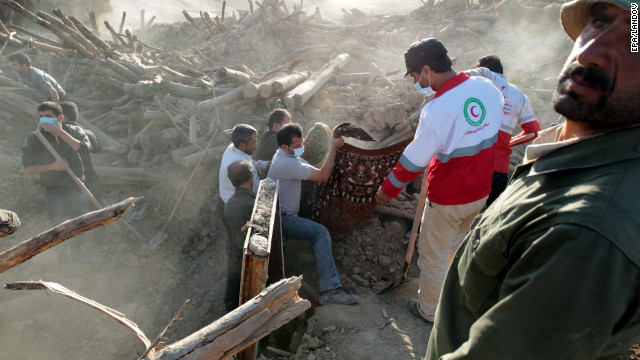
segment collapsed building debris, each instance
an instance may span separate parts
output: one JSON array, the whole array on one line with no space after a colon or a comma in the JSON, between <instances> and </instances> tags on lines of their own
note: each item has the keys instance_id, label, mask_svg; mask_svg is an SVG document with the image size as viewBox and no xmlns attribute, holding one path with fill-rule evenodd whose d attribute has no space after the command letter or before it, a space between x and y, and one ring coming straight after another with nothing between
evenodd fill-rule
<instances>
[{"instance_id":1,"label":"collapsed building debris","mask_svg":"<svg viewBox=\"0 0 640 360\"><path fill-rule=\"evenodd\" d=\"M549 106L554 77L558 74L568 40L550 32L553 26L536 27L539 44L520 44L508 19L515 13L530 12L557 24L557 12L530 8L511 0L499 5L453 0L425 3L407 15L375 15L356 9L342 9L342 17L337 23L322 15L320 9L298 2L266 0L258 4L248 1L248 10L183 11L184 22L164 25L142 9L137 27L127 27L127 14L110 23L98 15L46 8L29 11L12 0L0 0L0 8L13 10L24 21L19 25L9 22L0 23L0 56L22 51L61 82L80 110L80 125L94 132L102 144L114 150L94 168L111 198L126 194L145 195L128 215L145 240L134 244L135 254L116 252L122 263L141 263L146 273L144 286L131 286L128 291L142 294L149 301L142 306L130 299L117 301L134 309L146 329L162 329L177 304L187 297L194 299L185 310L183 327L168 336L177 340L204 327L221 314L220 250L225 233L215 208L218 168L224 148L229 144L228 129L241 122L264 130L269 111L286 106L307 131L318 121L331 127L346 122L358 125L380 140L376 148L387 147L413 136L421 106L430 100L412 91L411 84L404 78L403 52L412 41L429 36L441 38L457 61L457 70L471 68L477 57L509 48L511 53L504 54L515 83L526 93L542 123L547 126L557 118ZM363 217L349 234L335 237L334 258L343 271L345 287L359 291L375 290L402 275L419 196L419 185L413 184L387 207L367 209L372 215ZM0 66L0 124L19 137L35 129L34 112L40 100L33 90L21 84L7 66ZM15 154L22 139L1 147L5 153ZM110 269L123 278L130 267L122 265L123 270ZM293 343L309 336L302 327ZM539 49L539 54L521 50L522 46ZM26 186L35 186L33 180L21 175ZM409 278L417 276L416 266L409 267ZM311 354L316 347L309 346L299 353ZM351 146L364 147L363 143L346 140ZM122 354L131 355L131 347L123 346ZM528 53L535 65L525 61Z\"/></svg>"}]
</instances>

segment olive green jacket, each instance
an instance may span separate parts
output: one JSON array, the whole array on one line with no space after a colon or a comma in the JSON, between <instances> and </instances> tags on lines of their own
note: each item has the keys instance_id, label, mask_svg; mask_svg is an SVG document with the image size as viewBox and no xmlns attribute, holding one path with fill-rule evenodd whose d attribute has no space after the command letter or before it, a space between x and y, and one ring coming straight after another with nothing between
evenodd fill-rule
<instances>
[{"instance_id":1,"label":"olive green jacket","mask_svg":"<svg viewBox=\"0 0 640 360\"><path fill-rule=\"evenodd\" d=\"M637 185L640 180L640 127L593 137L556 150L531 163L517 168L506 191L482 214L478 216L456 255L446 278L427 352L426 360L445 359L543 359L613 359L630 348L640 338L640 192Z\"/></svg>"}]
</instances>

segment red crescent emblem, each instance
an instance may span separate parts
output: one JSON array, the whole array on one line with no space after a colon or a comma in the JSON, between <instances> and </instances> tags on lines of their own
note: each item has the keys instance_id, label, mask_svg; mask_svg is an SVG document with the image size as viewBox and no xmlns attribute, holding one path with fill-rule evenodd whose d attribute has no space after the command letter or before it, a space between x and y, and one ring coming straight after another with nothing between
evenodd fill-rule
<instances>
[{"instance_id":1,"label":"red crescent emblem","mask_svg":"<svg viewBox=\"0 0 640 360\"><path fill-rule=\"evenodd\" d=\"M471 115L475 117L476 117L480 116L476 114L473 112L473 109L477 106L472 106L470 110Z\"/></svg>"}]
</instances>

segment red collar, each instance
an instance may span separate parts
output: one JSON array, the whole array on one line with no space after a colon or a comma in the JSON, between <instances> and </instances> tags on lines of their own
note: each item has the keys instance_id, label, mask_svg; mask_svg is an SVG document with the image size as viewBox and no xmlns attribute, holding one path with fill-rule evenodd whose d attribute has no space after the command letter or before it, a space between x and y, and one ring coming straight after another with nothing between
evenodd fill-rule
<instances>
[{"instance_id":1,"label":"red collar","mask_svg":"<svg viewBox=\"0 0 640 360\"><path fill-rule=\"evenodd\" d=\"M437 98L445 93L449 90L459 85L465 81L470 78L470 75L464 72L460 72L455 76L448 80L442 84L441 85L437 91L435 96L434 99Z\"/></svg>"}]
</instances>

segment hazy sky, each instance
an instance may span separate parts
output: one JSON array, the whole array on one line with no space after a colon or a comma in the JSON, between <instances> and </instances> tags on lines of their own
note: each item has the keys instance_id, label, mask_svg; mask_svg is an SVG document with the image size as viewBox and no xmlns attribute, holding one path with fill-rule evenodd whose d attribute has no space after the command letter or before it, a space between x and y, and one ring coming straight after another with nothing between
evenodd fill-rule
<instances>
[{"instance_id":1,"label":"hazy sky","mask_svg":"<svg viewBox=\"0 0 640 360\"><path fill-rule=\"evenodd\" d=\"M173 1L165 0L154 2L143 0L110 0L115 12L103 16L112 23L118 23L123 11L127 11L127 25L137 29L140 22L140 10L145 8L145 17L147 22L154 14L157 22L170 23L184 20L182 13L183 9L196 14L200 11L206 11L211 15L220 15L223 1L219 0L212 1L182 0ZM303 8L311 13L317 5L320 9L321 13L325 18L342 18L342 8L349 9L356 8L364 12L369 13L390 15L407 13L423 4L418 0L410 0L394 3L391 8L389 0L304 0ZM248 0L227 0L226 16L230 16L233 9L249 10ZM299 4L300 0L294 1L284 0L289 9L293 9L293 4Z\"/></svg>"}]
</instances>

